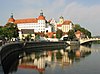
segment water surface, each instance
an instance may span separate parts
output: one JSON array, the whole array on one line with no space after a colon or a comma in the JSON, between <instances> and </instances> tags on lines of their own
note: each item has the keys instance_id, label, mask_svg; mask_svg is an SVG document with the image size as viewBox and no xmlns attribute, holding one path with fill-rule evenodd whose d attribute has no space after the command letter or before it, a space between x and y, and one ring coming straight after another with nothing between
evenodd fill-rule
<instances>
[{"instance_id":1,"label":"water surface","mask_svg":"<svg viewBox=\"0 0 100 74\"><path fill-rule=\"evenodd\" d=\"M78 47L78 46L69 47L65 48L57 49L53 50L51 49L40 51L29 51L21 52L19 55L17 52L16 57L17 55L16 60L13 61L13 63L10 63L10 68L8 72L14 74L100 74L100 45L98 44L93 44L91 47L91 48L83 46ZM10 56L9 58L15 58L15 53L14 56ZM12 59L7 60L9 61ZM20 58L17 58L18 57Z\"/></svg>"}]
</instances>

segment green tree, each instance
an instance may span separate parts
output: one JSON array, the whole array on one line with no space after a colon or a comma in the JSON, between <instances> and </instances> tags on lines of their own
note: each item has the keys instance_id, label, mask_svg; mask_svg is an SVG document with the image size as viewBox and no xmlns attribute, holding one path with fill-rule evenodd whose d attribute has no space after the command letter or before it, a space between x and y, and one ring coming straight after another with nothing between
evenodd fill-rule
<instances>
[{"instance_id":1,"label":"green tree","mask_svg":"<svg viewBox=\"0 0 100 74\"><path fill-rule=\"evenodd\" d=\"M75 32L78 30L82 32L84 35L85 33L86 38L88 36L90 39L91 37L91 32L86 29L82 27L78 24L75 24L74 29Z\"/></svg>"},{"instance_id":2,"label":"green tree","mask_svg":"<svg viewBox=\"0 0 100 74\"><path fill-rule=\"evenodd\" d=\"M69 30L68 35L68 39L71 40L75 39L76 37L75 38L75 34L74 30Z\"/></svg>"},{"instance_id":3,"label":"green tree","mask_svg":"<svg viewBox=\"0 0 100 74\"><path fill-rule=\"evenodd\" d=\"M1 26L0 28L0 39L3 39L4 37L3 30Z\"/></svg>"},{"instance_id":4,"label":"green tree","mask_svg":"<svg viewBox=\"0 0 100 74\"><path fill-rule=\"evenodd\" d=\"M12 23L7 23L4 27L4 31L6 35L5 36L11 39L12 37L17 38L18 36L18 29L16 24Z\"/></svg>"},{"instance_id":5,"label":"green tree","mask_svg":"<svg viewBox=\"0 0 100 74\"><path fill-rule=\"evenodd\" d=\"M52 35L52 38L54 38L54 35Z\"/></svg>"},{"instance_id":6,"label":"green tree","mask_svg":"<svg viewBox=\"0 0 100 74\"><path fill-rule=\"evenodd\" d=\"M39 40L40 39L40 35L38 33L35 37L35 40Z\"/></svg>"},{"instance_id":7,"label":"green tree","mask_svg":"<svg viewBox=\"0 0 100 74\"><path fill-rule=\"evenodd\" d=\"M91 37L91 32L85 29L85 35L89 37L90 39Z\"/></svg>"},{"instance_id":8,"label":"green tree","mask_svg":"<svg viewBox=\"0 0 100 74\"><path fill-rule=\"evenodd\" d=\"M8 37L8 28L3 27L2 30L3 37Z\"/></svg>"},{"instance_id":9,"label":"green tree","mask_svg":"<svg viewBox=\"0 0 100 74\"><path fill-rule=\"evenodd\" d=\"M79 24L75 24L74 27L75 33L76 31L81 29L81 26Z\"/></svg>"},{"instance_id":10,"label":"green tree","mask_svg":"<svg viewBox=\"0 0 100 74\"><path fill-rule=\"evenodd\" d=\"M48 35L46 34L45 33L45 37L48 38Z\"/></svg>"},{"instance_id":11,"label":"green tree","mask_svg":"<svg viewBox=\"0 0 100 74\"><path fill-rule=\"evenodd\" d=\"M62 30L58 29L57 28L56 34L56 38L60 39L61 38L63 33Z\"/></svg>"},{"instance_id":12,"label":"green tree","mask_svg":"<svg viewBox=\"0 0 100 74\"><path fill-rule=\"evenodd\" d=\"M24 38L28 41L31 39L32 35L30 34L29 34Z\"/></svg>"}]
</instances>

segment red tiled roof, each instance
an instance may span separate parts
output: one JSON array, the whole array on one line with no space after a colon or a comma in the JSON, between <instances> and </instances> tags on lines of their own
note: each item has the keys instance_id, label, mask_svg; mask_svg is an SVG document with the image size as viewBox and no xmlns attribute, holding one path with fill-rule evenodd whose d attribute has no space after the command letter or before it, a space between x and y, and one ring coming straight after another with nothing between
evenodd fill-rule
<instances>
[{"instance_id":1,"label":"red tiled roof","mask_svg":"<svg viewBox=\"0 0 100 74\"><path fill-rule=\"evenodd\" d=\"M49 20L47 21L50 22L51 22L52 19L51 19Z\"/></svg>"},{"instance_id":2,"label":"red tiled roof","mask_svg":"<svg viewBox=\"0 0 100 74\"><path fill-rule=\"evenodd\" d=\"M68 25L72 22L69 20L65 20L67 21L64 21L62 25Z\"/></svg>"},{"instance_id":3,"label":"red tiled roof","mask_svg":"<svg viewBox=\"0 0 100 74\"><path fill-rule=\"evenodd\" d=\"M49 38L52 38L53 34L53 32L48 32L47 34Z\"/></svg>"},{"instance_id":4,"label":"red tiled roof","mask_svg":"<svg viewBox=\"0 0 100 74\"><path fill-rule=\"evenodd\" d=\"M13 22L15 22L15 19L13 18L9 18L8 23Z\"/></svg>"},{"instance_id":5,"label":"red tiled roof","mask_svg":"<svg viewBox=\"0 0 100 74\"><path fill-rule=\"evenodd\" d=\"M41 15L38 17L38 20L45 20L45 17Z\"/></svg>"},{"instance_id":6,"label":"red tiled roof","mask_svg":"<svg viewBox=\"0 0 100 74\"><path fill-rule=\"evenodd\" d=\"M61 24L57 24L57 27L61 27L63 25Z\"/></svg>"},{"instance_id":7,"label":"red tiled roof","mask_svg":"<svg viewBox=\"0 0 100 74\"><path fill-rule=\"evenodd\" d=\"M17 24L20 23L37 23L37 19L33 18L28 18L30 19L19 19L15 20L14 24L15 23Z\"/></svg>"},{"instance_id":8,"label":"red tiled roof","mask_svg":"<svg viewBox=\"0 0 100 74\"><path fill-rule=\"evenodd\" d=\"M75 34L81 34L81 31L77 30L79 31L75 32Z\"/></svg>"},{"instance_id":9,"label":"red tiled roof","mask_svg":"<svg viewBox=\"0 0 100 74\"><path fill-rule=\"evenodd\" d=\"M37 23L39 19L40 20L45 20L45 17L40 15L38 18L33 18L23 19L19 19L15 20L14 18L9 18L8 23L13 22L17 24L20 23Z\"/></svg>"}]
</instances>

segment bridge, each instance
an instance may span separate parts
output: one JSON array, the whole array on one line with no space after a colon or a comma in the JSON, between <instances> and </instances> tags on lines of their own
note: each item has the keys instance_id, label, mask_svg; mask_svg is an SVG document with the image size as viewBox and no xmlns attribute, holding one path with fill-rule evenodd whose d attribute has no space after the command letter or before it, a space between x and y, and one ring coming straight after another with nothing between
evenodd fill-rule
<instances>
[{"instance_id":1,"label":"bridge","mask_svg":"<svg viewBox=\"0 0 100 74\"><path fill-rule=\"evenodd\" d=\"M100 38L82 38L80 39L78 40L80 41L66 41L67 44L72 45L80 45L88 42L99 41L100 39Z\"/></svg>"},{"instance_id":2,"label":"bridge","mask_svg":"<svg viewBox=\"0 0 100 74\"><path fill-rule=\"evenodd\" d=\"M82 38L79 40L81 45L82 44L89 42L96 41L100 40L100 38Z\"/></svg>"}]
</instances>

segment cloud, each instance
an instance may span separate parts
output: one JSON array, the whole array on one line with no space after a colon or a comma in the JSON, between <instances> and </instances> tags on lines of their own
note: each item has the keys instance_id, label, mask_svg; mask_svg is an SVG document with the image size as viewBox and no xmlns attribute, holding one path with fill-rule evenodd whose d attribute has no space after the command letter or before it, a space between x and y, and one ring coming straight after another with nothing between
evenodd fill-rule
<instances>
[{"instance_id":1,"label":"cloud","mask_svg":"<svg viewBox=\"0 0 100 74\"><path fill-rule=\"evenodd\" d=\"M99 8L100 10L100 5L97 5L87 6L79 4L77 2L73 2L67 5L66 6L63 10L63 14L65 17L65 18L69 19L73 19L71 20L75 22L72 23L78 23L82 26L90 30L91 32L92 30L92 33L97 35L98 33L99 35L100 29L97 27L100 27L99 23L100 24L99 20L100 18L100 12ZM97 30L94 30L95 29Z\"/></svg>"},{"instance_id":2,"label":"cloud","mask_svg":"<svg viewBox=\"0 0 100 74\"><path fill-rule=\"evenodd\" d=\"M83 27L89 29L93 34L98 35L100 31L99 26L100 28L99 24L100 24L99 20L100 18L100 5L98 4L90 5L88 6L81 3L76 0L72 1L74 0L50 0L51 1L47 0L19 0L20 2L21 7L18 8L18 7L15 8L13 12L14 12L15 19L16 17L17 19L24 18L33 18L31 17L35 18L38 17L41 9L43 10L45 17L46 15L47 20L52 19L50 18L55 18L57 21L61 15L62 16L66 19L65 20L69 19L72 20L73 23L78 23ZM95 29L97 30L94 30Z\"/></svg>"}]
</instances>

